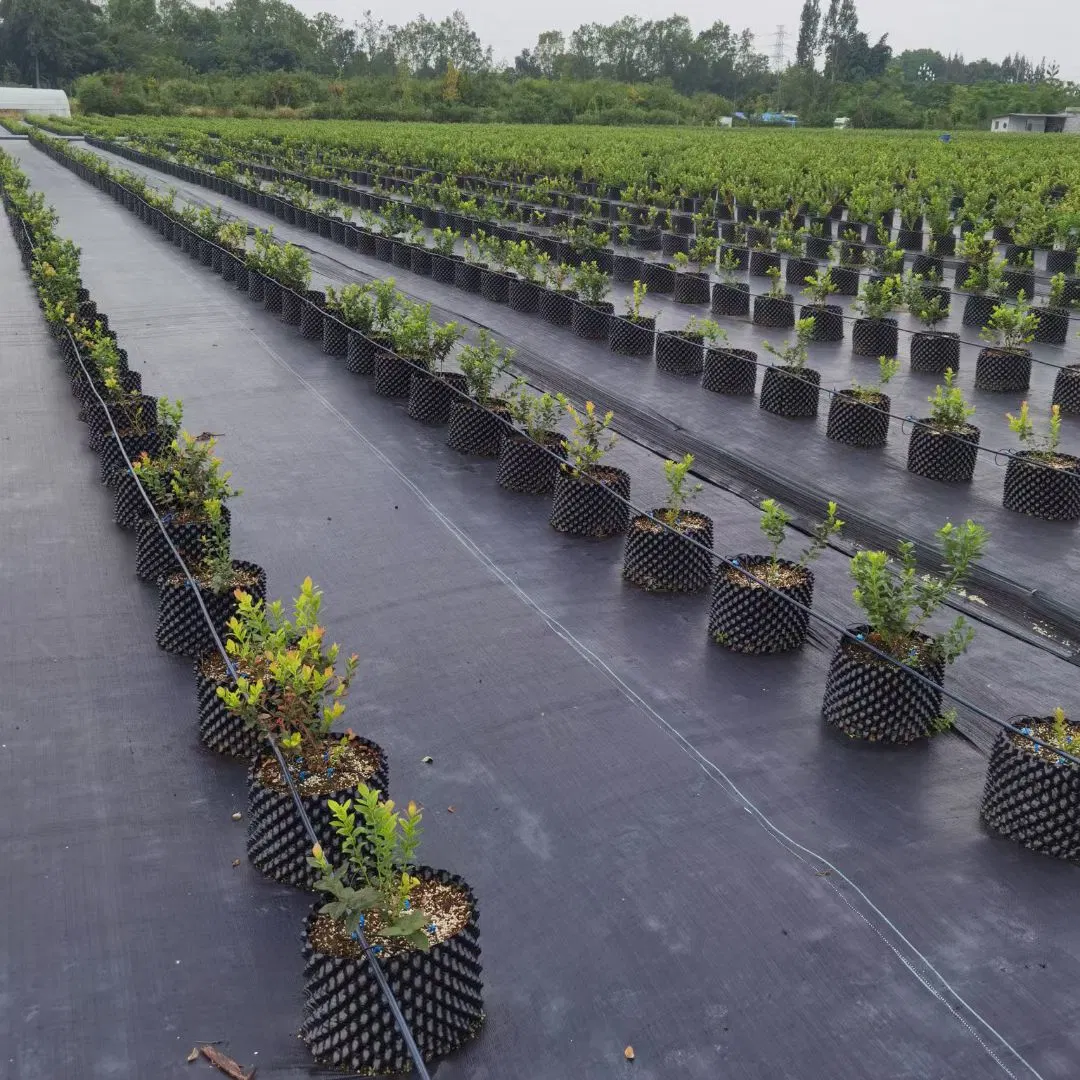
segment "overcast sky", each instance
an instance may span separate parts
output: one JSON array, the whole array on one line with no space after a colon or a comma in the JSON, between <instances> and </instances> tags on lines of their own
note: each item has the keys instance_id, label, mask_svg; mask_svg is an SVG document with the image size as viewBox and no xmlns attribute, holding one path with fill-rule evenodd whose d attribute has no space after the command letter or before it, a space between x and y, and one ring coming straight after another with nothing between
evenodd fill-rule
<instances>
[{"instance_id":1,"label":"overcast sky","mask_svg":"<svg viewBox=\"0 0 1080 1080\"><path fill-rule=\"evenodd\" d=\"M415 0L291 0L308 15L326 9L351 24L368 6L377 18L400 25L421 13L437 21L460 7L483 42L492 46L497 60L511 61L523 48L532 46L541 30L560 29L568 33L584 22L611 22L628 13L644 18L663 18L676 11L687 16L698 31L719 18L738 30L748 27L756 34L761 51L771 54L776 25L784 24L788 38L787 55L793 58L802 0L756 0L752 3L713 4L704 0L680 0L676 7L633 0L594 0L586 5L570 0L515 1L508 8L504 0L436 0L414 6ZM998 62L1009 53L1022 52L1037 62L1044 56L1058 61L1062 77L1080 82L1080 0L1026 0L1022 4L1003 0L856 0L861 27L874 40L886 32L895 52L908 48L933 47L944 53L961 52L969 61L985 56Z\"/></svg>"}]
</instances>

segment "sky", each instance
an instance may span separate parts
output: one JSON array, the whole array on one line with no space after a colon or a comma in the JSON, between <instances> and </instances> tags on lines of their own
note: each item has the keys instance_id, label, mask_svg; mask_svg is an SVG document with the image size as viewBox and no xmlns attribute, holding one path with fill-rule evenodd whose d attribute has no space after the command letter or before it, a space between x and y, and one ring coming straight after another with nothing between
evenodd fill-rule
<instances>
[{"instance_id":1,"label":"sky","mask_svg":"<svg viewBox=\"0 0 1080 1080\"><path fill-rule=\"evenodd\" d=\"M609 23L626 14L647 18L663 18L675 12L687 16L697 31L719 18L738 30L748 27L756 34L760 50L771 55L777 24L786 27L788 59L794 56L802 0L756 0L751 4L733 3L717 5L706 0L679 0L675 7L632 0L596 0L586 5L569 0L546 0L540 3L516 2L508 13L504 0L405 0L290 0L308 15L326 9L350 25L369 7L375 17L400 26L422 13L436 22L460 7L483 42L492 47L496 60L509 62L524 48L533 46L540 31L559 28L568 34L583 22ZM1080 82L1080 2L1076 0L1026 0L1021 4L999 0L856 0L861 27L873 41L887 32L895 53L910 48L931 47L943 53L960 52L970 61L985 56L998 62L1010 53L1021 52L1037 62L1041 57L1058 60L1062 78Z\"/></svg>"}]
</instances>

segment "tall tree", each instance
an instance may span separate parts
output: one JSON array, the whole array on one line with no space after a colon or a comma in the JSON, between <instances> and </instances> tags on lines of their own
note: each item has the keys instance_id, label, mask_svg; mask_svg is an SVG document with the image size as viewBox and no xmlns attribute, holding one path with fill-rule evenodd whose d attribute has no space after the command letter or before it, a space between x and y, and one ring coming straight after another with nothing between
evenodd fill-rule
<instances>
[{"instance_id":1,"label":"tall tree","mask_svg":"<svg viewBox=\"0 0 1080 1080\"><path fill-rule=\"evenodd\" d=\"M800 18L800 28L796 52L796 62L800 67L809 68L813 67L817 52L821 19L821 13L819 0L804 0Z\"/></svg>"}]
</instances>

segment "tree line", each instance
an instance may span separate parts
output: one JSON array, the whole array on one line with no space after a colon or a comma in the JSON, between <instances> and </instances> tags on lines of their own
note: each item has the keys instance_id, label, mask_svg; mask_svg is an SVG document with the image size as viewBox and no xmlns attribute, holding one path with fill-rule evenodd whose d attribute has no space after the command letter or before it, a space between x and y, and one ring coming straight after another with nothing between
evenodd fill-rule
<instances>
[{"instance_id":1,"label":"tree line","mask_svg":"<svg viewBox=\"0 0 1080 1080\"><path fill-rule=\"evenodd\" d=\"M835 115L849 115L858 126L979 126L998 111L1053 111L1080 100L1078 87L1059 81L1057 66L1018 55L972 62L928 48L893 54L886 35L873 42L859 26L855 0L804 0L794 61L777 67L759 48L752 33L718 21L697 33L683 15L653 21L627 16L610 24L586 23L569 34L549 30L502 68L459 10L438 22L421 16L399 27L365 14L352 26L325 12L308 17L284 0L230 0L219 8L176 0L0 0L0 77L4 82L72 88L87 111L134 112L297 110L311 116L369 116L389 119L504 120L520 122L711 123L735 112L793 111L806 124L831 124Z\"/></svg>"}]
</instances>

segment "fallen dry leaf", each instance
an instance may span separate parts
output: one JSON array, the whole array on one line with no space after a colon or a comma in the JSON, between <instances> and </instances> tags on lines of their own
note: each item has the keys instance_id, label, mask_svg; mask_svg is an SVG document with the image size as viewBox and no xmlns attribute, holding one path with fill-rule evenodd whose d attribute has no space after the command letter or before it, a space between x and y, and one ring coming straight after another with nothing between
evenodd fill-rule
<instances>
[{"instance_id":1,"label":"fallen dry leaf","mask_svg":"<svg viewBox=\"0 0 1080 1080\"><path fill-rule=\"evenodd\" d=\"M231 816L233 821L240 821L242 817L242 813L238 811L239 812L234 812Z\"/></svg>"},{"instance_id":2,"label":"fallen dry leaf","mask_svg":"<svg viewBox=\"0 0 1080 1080\"><path fill-rule=\"evenodd\" d=\"M198 1059L199 1055L199 1051L197 1047L194 1047L186 1057L186 1061L189 1063L193 1063Z\"/></svg>"},{"instance_id":3,"label":"fallen dry leaf","mask_svg":"<svg viewBox=\"0 0 1080 1080\"><path fill-rule=\"evenodd\" d=\"M253 1080L256 1071L254 1067L247 1073L239 1064L210 1045L204 1045L199 1048L204 1057L233 1080Z\"/></svg>"},{"instance_id":4,"label":"fallen dry leaf","mask_svg":"<svg viewBox=\"0 0 1080 1080\"><path fill-rule=\"evenodd\" d=\"M450 806L447 808L447 812L451 813L455 813L455 808L454 806Z\"/></svg>"},{"instance_id":5,"label":"fallen dry leaf","mask_svg":"<svg viewBox=\"0 0 1080 1080\"><path fill-rule=\"evenodd\" d=\"M629 1045L624 1048L624 1058L629 1061L633 1061L635 1058L635 1053L633 1047Z\"/></svg>"},{"instance_id":6,"label":"fallen dry leaf","mask_svg":"<svg viewBox=\"0 0 1080 1080\"><path fill-rule=\"evenodd\" d=\"M425 756L420 760L425 764L429 764L433 763L433 758L430 756Z\"/></svg>"},{"instance_id":7,"label":"fallen dry leaf","mask_svg":"<svg viewBox=\"0 0 1080 1080\"><path fill-rule=\"evenodd\" d=\"M239 859L234 859L232 863L232 868L236 868L240 866L241 860Z\"/></svg>"}]
</instances>

